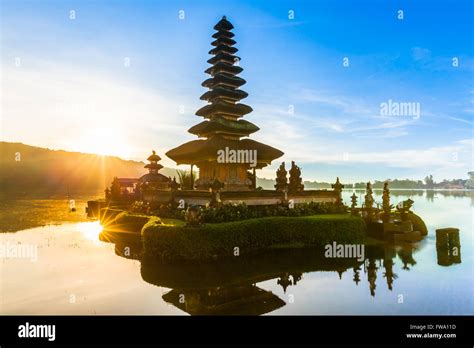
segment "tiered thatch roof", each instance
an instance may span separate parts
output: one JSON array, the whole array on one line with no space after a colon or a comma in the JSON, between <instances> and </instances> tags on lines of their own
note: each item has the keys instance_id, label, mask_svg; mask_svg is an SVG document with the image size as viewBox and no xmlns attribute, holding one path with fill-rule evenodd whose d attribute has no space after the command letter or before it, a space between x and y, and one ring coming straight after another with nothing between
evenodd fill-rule
<instances>
[{"instance_id":1,"label":"tiered thatch roof","mask_svg":"<svg viewBox=\"0 0 474 348\"><path fill-rule=\"evenodd\" d=\"M208 52L214 56L207 62L213 65L204 72L212 76L201 84L210 89L200 97L210 103L196 111L196 115L206 118L206 120L192 127L187 131L198 136L208 138L204 140L197 140L189 142L167 152L166 155L179 164L196 164L203 161L216 161L217 151L227 147L237 150L240 149L257 150L257 156L258 168L266 166L273 160L283 155L281 151L269 146L250 139L239 139L260 130L257 126L248 121L240 119L245 115L253 111L251 107L239 101L249 96L246 92L239 89L247 81L237 76L243 69L235 64L241 59L234 54L239 50L233 46L237 43L232 39L235 35L231 32L233 25L224 17L213 27L217 32L211 36L217 40L212 42L213 48Z\"/></svg>"}]
</instances>

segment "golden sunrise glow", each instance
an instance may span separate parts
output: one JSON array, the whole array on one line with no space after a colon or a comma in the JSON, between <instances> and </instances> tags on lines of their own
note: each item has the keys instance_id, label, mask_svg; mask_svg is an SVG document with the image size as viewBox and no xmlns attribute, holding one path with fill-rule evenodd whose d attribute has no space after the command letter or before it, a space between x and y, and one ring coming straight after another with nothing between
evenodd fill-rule
<instances>
[{"instance_id":1,"label":"golden sunrise glow","mask_svg":"<svg viewBox=\"0 0 474 348\"><path fill-rule=\"evenodd\" d=\"M78 224L77 227L78 231L82 233L84 237L88 240L95 241L99 241L99 235L102 231L103 228L98 220L94 222L87 222Z\"/></svg>"},{"instance_id":2,"label":"golden sunrise glow","mask_svg":"<svg viewBox=\"0 0 474 348\"><path fill-rule=\"evenodd\" d=\"M121 130L109 128L94 128L86 131L81 137L79 142L74 146L79 152L90 153L94 153L100 155L108 155L117 156L123 158L129 158L130 152L130 147L126 140L126 137Z\"/></svg>"}]
</instances>

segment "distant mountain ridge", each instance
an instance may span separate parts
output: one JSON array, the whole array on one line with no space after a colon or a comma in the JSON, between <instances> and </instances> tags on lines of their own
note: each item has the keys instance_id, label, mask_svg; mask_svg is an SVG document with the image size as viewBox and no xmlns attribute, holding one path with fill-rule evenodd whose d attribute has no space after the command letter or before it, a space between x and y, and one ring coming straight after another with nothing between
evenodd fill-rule
<instances>
[{"instance_id":1,"label":"distant mountain ridge","mask_svg":"<svg viewBox=\"0 0 474 348\"><path fill-rule=\"evenodd\" d=\"M42 196L82 194L102 194L104 189L110 184L114 176L137 178L147 173L144 162L126 160L113 156L105 156L60 150L54 150L18 143L0 142L0 197ZM171 168L163 168L160 172L167 176L176 176L176 170Z\"/></svg>"},{"instance_id":2,"label":"distant mountain ridge","mask_svg":"<svg viewBox=\"0 0 474 348\"><path fill-rule=\"evenodd\" d=\"M20 143L0 142L0 198L68 196L69 195L103 195L105 187L109 186L114 176L123 177L137 178L148 172L144 167L145 163L140 161L125 160L118 157L50 149L27 145ZM460 179L435 183L430 188L420 180L390 180L390 188L411 189L415 188L426 189L435 188L439 189L448 188L474 188L474 172L470 172L471 179L467 180ZM305 189L330 189L332 183L304 181ZM269 190L274 190L275 180L257 177L257 186ZM176 169L165 167L159 171L164 175L178 178ZM355 188L364 189L367 183L358 183L350 184L346 183L346 188ZM382 188L384 181L374 181L373 189Z\"/></svg>"}]
</instances>

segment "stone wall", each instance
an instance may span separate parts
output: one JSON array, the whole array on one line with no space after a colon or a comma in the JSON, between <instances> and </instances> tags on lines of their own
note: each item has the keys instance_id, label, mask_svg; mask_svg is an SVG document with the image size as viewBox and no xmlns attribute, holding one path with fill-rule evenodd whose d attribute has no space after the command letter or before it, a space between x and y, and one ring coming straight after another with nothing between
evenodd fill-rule
<instances>
[{"instance_id":1,"label":"stone wall","mask_svg":"<svg viewBox=\"0 0 474 348\"><path fill-rule=\"evenodd\" d=\"M235 204L244 203L248 205L270 205L279 204L285 201L292 201L296 204L300 203L315 202L324 202L331 203L336 202L337 196L337 192L330 190L308 190L292 194L288 193L285 200L285 193L272 190L261 190L259 191L248 191L234 192L224 191L219 194L221 202L224 204ZM211 202L212 198L212 192L201 190L190 190L188 191L176 191L174 195L174 200L176 204L184 201L185 204L204 205ZM161 195L161 192L157 192L156 196ZM159 199L155 196L155 201Z\"/></svg>"}]
</instances>

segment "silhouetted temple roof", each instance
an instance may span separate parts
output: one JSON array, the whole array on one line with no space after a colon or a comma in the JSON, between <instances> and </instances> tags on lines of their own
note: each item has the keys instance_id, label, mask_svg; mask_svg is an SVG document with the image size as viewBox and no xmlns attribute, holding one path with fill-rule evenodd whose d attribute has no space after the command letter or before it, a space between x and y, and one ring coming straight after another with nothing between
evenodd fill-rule
<instances>
[{"instance_id":1,"label":"silhouetted temple roof","mask_svg":"<svg viewBox=\"0 0 474 348\"><path fill-rule=\"evenodd\" d=\"M233 47L223 44L219 44L219 45L209 51L208 53L214 55L223 52L231 54L235 54L238 50L237 48Z\"/></svg>"},{"instance_id":2,"label":"silhouetted temple roof","mask_svg":"<svg viewBox=\"0 0 474 348\"><path fill-rule=\"evenodd\" d=\"M210 118L216 115L227 115L233 117L240 117L253 111L251 107L245 104L237 103L238 104L229 103L222 101L218 101L207 105L198 110L196 113L197 116L201 116L206 118Z\"/></svg>"},{"instance_id":3,"label":"silhouetted temple roof","mask_svg":"<svg viewBox=\"0 0 474 348\"><path fill-rule=\"evenodd\" d=\"M161 160L161 158L157 155L155 151L153 150L151 155L146 159L149 161L155 161L157 162Z\"/></svg>"},{"instance_id":4,"label":"silhouetted temple roof","mask_svg":"<svg viewBox=\"0 0 474 348\"><path fill-rule=\"evenodd\" d=\"M213 34L212 37L216 39L223 38L228 38L230 39L234 37L235 35L235 34L229 31L225 30L220 30Z\"/></svg>"},{"instance_id":5,"label":"silhouetted temple roof","mask_svg":"<svg viewBox=\"0 0 474 348\"><path fill-rule=\"evenodd\" d=\"M233 134L243 136L247 136L259 130L257 126L252 123L245 120L230 120L220 117L216 117L209 121L204 121L190 128L187 132L201 136L207 136L213 133L218 133Z\"/></svg>"},{"instance_id":6,"label":"silhouetted temple roof","mask_svg":"<svg viewBox=\"0 0 474 348\"><path fill-rule=\"evenodd\" d=\"M131 187L139 180L135 178L116 178L117 182L119 182L120 186L123 187Z\"/></svg>"},{"instance_id":7,"label":"silhouetted temple roof","mask_svg":"<svg viewBox=\"0 0 474 348\"><path fill-rule=\"evenodd\" d=\"M232 46L236 44L236 41L228 37L219 37L210 44L213 46L218 46L223 44L225 45Z\"/></svg>"},{"instance_id":8,"label":"silhouetted temple roof","mask_svg":"<svg viewBox=\"0 0 474 348\"><path fill-rule=\"evenodd\" d=\"M226 16L222 16L224 17L214 26L214 30L220 31L221 30L231 30L234 28L232 24L226 19Z\"/></svg>"},{"instance_id":9,"label":"silhouetted temple roof","mask_svg":"<svg viewBox=\"0 0 474 348\"><path fill-rule=\"evenodd\" d=\"M151 163L147 164L143 167L145 168L150 169L155 169L159 170L164 167L160 164L153 162Z\"/></svg>"},{"instance_id":10,"label":"silhouetted temple roof","mask_svg":"<svg viewBox=\"0 0 474 348\"><path fill-rule=\"evenodd\" d=\"M231 64L233 64L237 61L240 61L241 58L237 56L223 52L221 52L208 60L206 61L210 64L215 64L219 62L227 62Z\"/></svg>"},{"instance_id":11,"label":"silhouetted temple roof","mask_svg":"<svg viewBox=\"0 0 474 348\"><path fill-rule=\"evenodd\" d=\"M208 88L213 89L216 87L224 85L224 86L228 86L235 89L245 84L246 82L245 80L239 77L235 76L225 75L221 73L219 73L213 76L213 77L206 80L202 83L202 86Z\"/></svg>"},{"instance_id":12,"label":"silhouetted temple roof","mask_svg":"<svg viewBox=\"0 0 474 348\"><path fill-rule=\"evenodd\" d=\"M217 87L212 90L208 91L201 96L200 99L203 100L207 100L209 101L216 98L225 99L231 100L235 102L242 99L246 98L249 94L241 90L235 90L222 87Z\"/></svg>"},{"instance_id":13,"label":"silhouetted temple roof","mask_svg":"<svg viewBox=\"0 0 474 348\"><path fill-rule=\"evenodd\" d=\"M226 139L218 135L217 135L205 140L196 140L188 142L167 152L166 155L171 158L179 164L193 164L205 161L216 161L218 151L227 148L234 150L257 150L257 168L263 167L269 164L273 160L283 155L281 151L272 147L247 138L247 139L234 140Z\"/></svg>"},{"instance_id":14,"label":"silhouetted temple roof","mask_svg":"<svg viewBox=\"0 0 474 348\"><path fill-rule=\"evenodd\" d=\"M212 75L222 72L235 75L238 74L244 70L241 67L233 65L224 62L220 62L205 70L205 73Z\"/></svg>"},{"instance_id":15,"label":"silhouetted temple roof","mask_svg":"<svg viewBox=\"0 0 474 348\"><path fill-rule=\"evenodd\" d=\"M168 182L171 180L167 177L159 173L148 173L139 178L139 180L141 183L150 182Z\"/></svg>"}]
</instances>

